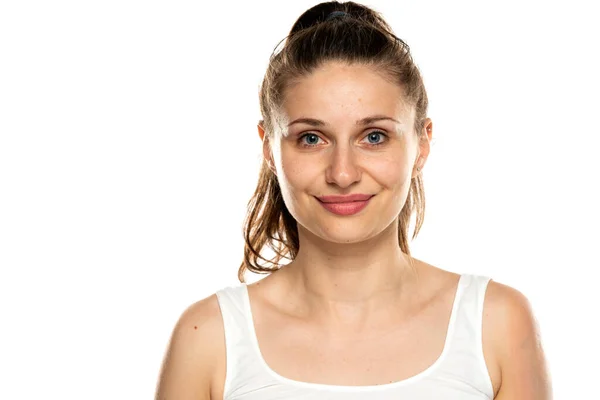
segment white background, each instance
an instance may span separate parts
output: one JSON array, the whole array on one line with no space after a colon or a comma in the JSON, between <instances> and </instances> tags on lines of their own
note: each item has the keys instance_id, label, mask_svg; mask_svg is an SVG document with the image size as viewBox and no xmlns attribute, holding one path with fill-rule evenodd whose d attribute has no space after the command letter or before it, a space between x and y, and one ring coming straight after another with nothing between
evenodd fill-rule
<instances>
[{"instance_id":1,"label":"white background","mask_svg":"<svg viewBox=\"0 0 600 400\"><path fill-rule=\"evenodd\" d=\"M147 399L153 396L162 358L175 322L185 307L225 286L236 284L243 246L241 228L247 202L255 186L260 158L258 90L270 53L303 11L317 3L312 1L227 1L104 1L1 2L0 15L0 399ZM414 256L449 271L479 273L519 289L530 299L539 322L557 399L589 398L597 384L599 345L597 276L599 227L598 162L598 30L591 2L374 1L365 3L382 12L399 37L408 42L428 88L435 140L424 174L427 199L426 225L412 247Z\"/></svg>"}]
</instances>

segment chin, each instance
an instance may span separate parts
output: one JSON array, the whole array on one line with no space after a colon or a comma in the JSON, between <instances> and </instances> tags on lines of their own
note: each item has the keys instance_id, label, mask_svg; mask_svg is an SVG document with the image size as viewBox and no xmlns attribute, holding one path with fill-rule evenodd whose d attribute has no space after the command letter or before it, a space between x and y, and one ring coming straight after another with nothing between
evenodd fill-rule
<instances>
[{"instance_id":1,"label":"chin","mask_svg":"<svg viewBox=\"0 0 600 400\"><path fill-rule=\"evenodd\" d=\"M343 216L330 213L324 209L320 210L314 210L312 213L308 214L299 209L294 210L295 212L291 214L296 220L300 235L307 235L315 237L325 241L337 244L355 244L371 240L383 234L391 229L397 236L397 224L393 223L397 221L398 214L393 212L387 213L382 213L380 208L373 216L373 209L366 208L355 215ZM384 215L388 215L387 219Z\"/></svg>"},{"instance_id":2,"label":"chin","mask_svg":"<svg viewBox=\"0 0 600 400\"><path fill-rule=\"evenodd\" d=\"M325 241L337 244L355 244L367 241L377 236L377 233L371 228L366 228L364 222L348 223L322 221L324 223L304 225L302 229L319 238Z\"/></svg>"}]
</instances>

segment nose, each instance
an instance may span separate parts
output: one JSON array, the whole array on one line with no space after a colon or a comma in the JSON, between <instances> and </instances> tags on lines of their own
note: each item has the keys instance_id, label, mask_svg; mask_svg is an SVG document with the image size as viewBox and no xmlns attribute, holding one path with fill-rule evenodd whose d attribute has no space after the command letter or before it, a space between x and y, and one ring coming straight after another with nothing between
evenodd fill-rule
<instances>
[{"instance_id":1,"label":"nose","mask_svg":"<svg viewBox=\"0 0 600 400\"><path fill-rule=\"evenodd\" d=\"M360 181L361 177L361 171L357 163L356 155L350 145L338 145L332 150L326 172L326 180L328 183L335 184L342 188L348 187L354 183Z\"/></svg>"}]
</instances>

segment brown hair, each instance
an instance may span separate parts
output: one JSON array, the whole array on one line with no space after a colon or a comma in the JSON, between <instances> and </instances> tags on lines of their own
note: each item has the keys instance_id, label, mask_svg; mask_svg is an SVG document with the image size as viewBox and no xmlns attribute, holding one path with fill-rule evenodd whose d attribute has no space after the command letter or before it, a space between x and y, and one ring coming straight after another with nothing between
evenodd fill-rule
<instances>
[{"instance_id":1,"label":"brown hair","mask_svg":"<svg viewBox=\"0 0 600 400\"><path fill-rule=\"evenodd\" d=\"M341 61L350 64L360 64L374 67L386 77L403 88L405 100L415 107L415 132L420 139L427 114L428 99L421 75L411 56L408 45L394 35L390 27L377 12L365 6L352 2L341 3L334 1L319 4L304 12L294 24L281 49L273 52L259 94L261 112L263 119L260 123L265 131L265 140L272 138L277 124L275 116L282 102L285 89L291 84L310 73L328 61ZM244 237L245 241L244 258L238 272L239 282L245 282L245 270L261 274L275 272L280 266L279 262L283 257L293 261L299 250L297 223L284 204L276 176L263 158L257 187L248 204L248 210L244 225ZM416 212L416 223L412 239L418 234L424 220L425 202L422 177L419 173L412 181L406 202L398 217L399 223L399 244L402 251L410 256L408 241L408 230L412 214ZM274 258L266 259L261 253L266 246L274 252ZM259 265L258 260L264 261L267 265Z\"/></svg>"}]
</instances>

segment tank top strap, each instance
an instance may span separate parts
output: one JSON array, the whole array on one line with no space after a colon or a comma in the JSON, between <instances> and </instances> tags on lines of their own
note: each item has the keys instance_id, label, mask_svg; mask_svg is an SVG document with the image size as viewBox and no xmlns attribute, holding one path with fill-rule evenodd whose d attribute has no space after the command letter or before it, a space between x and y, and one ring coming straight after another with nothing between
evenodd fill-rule
<instances>
[{"instance_id":1,"label":"tank top strap","mask_svg":"<svg viewBox=\"0 0 600 400\"><path fill-rule=\"evenodd\" d=\"M452 333L448 338L448 353L441 368L440 373L449 375L455 378L462 377L471 383L473 387L486 394L493 393L493 389L483 354L482 327L483 323L483 310L485 294L490 278L486 276L470 274L462 274L459 284L457 295L455 299L457 303L454 312L451 329Z\"/></svg>"},{"instance_id":2,"label":"tank top strap","mask_svg":"<svg viewBox=\"0 0 600 400\"><path fill-rule=\"evenodd\" d=\"M260 362L260 357L256 352L252 339L253 329L251 329L252 319L247 296L247 287L245 283L227 287L216 292L223 319L226 351L226 375L224 389L224 399L235 395L236 388L245 387L245 382L251 382L260 383L264 378Z\"/></svg>"}]
</instances>

